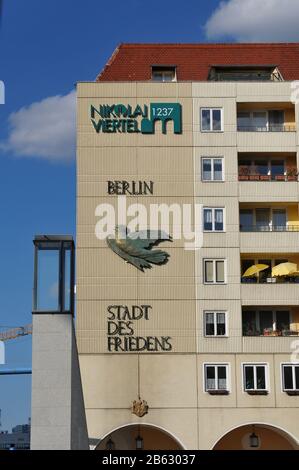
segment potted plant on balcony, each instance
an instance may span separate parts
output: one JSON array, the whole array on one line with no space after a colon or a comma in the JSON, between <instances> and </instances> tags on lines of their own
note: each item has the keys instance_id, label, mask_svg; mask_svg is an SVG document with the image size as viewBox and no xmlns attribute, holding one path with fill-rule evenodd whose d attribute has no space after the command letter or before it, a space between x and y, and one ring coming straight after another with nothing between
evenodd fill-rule
<instances>
[{"instance_id":1,"label":"potted plant on balcony","mask_svg":"<svg viewBox=\"0 0 299 470\"><path fill-rule=\"evenodd\" d=\"M252 166L250 169L249 180L252 181L259 181L260 177L260 175L259 175L257 166Z\"/></svg>"},{"instance_id":2,"label":"potted plant on balcony","mask_svg":"<svg viewBox=\"0 0 299 470\"><path fill-rule=\"evenodd\" d=\"M288 167L286 172L287 180L290 181L297 181L298 179L298 171L296 167Z\"/></svg>"},{"instance_id":3,"label":"potted plant on balcony","mask_svg":"<svg viewBox=\"0 0 299 470\"><path fill-rule=\"evenodd\" d=\"M284 181L286 180L286 176L283 174L279 174L281 175L275 175L275 180L278 181Z\"/></svg>"},{"instance_id":4,"label":"potted plant on balcony","mask_svg":"<svg viewBox=\"0 0 299 470\"><path fill-rule=\"evenodd\" d=\"M249 167L247 166L239 166L239 180L242 181L247 181L249 177Z\"/></svg>"},{"instance_id":5,"label":"potted plant on balcony","mask_svg":"<svg viewBox=\"0 0 299 470\"><path fill-rule=\"evenodd\" d=\"M260 180L263 181L270 181L271 177L270 174L266 174L268 175L260 175Z\"/></svg>"}]
</instances>

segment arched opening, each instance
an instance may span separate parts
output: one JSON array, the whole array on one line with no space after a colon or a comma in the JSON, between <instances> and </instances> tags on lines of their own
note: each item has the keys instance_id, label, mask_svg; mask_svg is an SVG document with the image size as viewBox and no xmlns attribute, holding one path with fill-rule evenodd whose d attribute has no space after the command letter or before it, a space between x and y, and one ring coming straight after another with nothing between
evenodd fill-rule
<instances>
[{"instance_id":1,"label":"arched opening","mask_svg":"<svg viewBox=\"0 0 299 470\"><path fill-rule=\"evenodd\" d=\"M248 424L235 428L224 435L216 444L212 450L298 450L298 445L293 437L292 437L286 432L274 426L263 424Z\"/></svg>"},{"instance_id":2,"label":"arched opening","mask_svg":"<svg viewBox=\"0 0 299 470\"><path fill-rule=\"evenodd\" d=\"M95 448L95 450L134 450L138 449L151 450L182 450L183 447L171 434L160 428L155 426L146 424L138 425L137 424L124 426L113 431L104 437Z\"/></svg>"}]
</instances>

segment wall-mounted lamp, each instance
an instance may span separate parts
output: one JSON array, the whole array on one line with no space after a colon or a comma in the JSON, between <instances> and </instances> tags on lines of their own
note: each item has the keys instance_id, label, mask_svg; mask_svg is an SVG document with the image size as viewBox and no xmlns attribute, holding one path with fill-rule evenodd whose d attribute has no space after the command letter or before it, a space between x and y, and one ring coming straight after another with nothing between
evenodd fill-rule
<instances>
[{"instance_id":1,"label":"wall-mounted lamp","mask_svg":"<svg viewBox=\"0 0 299 470\"><path fill-rule=\"evenodd\" d=\"M107 442L106 443L106 450L111 451L115 450L115 444L110 435L109 438Z\"/></svg>"},{"instance_id":2,"label":"wall-mounted lamp","mask_svg":"<svg viewBox=\"0 0 299 470\"><path fill-rule=\"evenodd\" d=\"M140 436L140 432L136 438L135 437L136 445L136 450L143 450L144 442L143 438Z\"/></svg>"},{"instance_id":3,"label":"wall-mounted lamp","mask_svg":"<svg viewBox=\"0 0 299 470\"><path fill-rule=\"evenodd\" d=\"M258 448L260 443L259 441L259 437L255 434L254 430L255 430L253 425L253 428L252 432L249 437L249 444L251 448Z\"/></svg>"}]
</instances>

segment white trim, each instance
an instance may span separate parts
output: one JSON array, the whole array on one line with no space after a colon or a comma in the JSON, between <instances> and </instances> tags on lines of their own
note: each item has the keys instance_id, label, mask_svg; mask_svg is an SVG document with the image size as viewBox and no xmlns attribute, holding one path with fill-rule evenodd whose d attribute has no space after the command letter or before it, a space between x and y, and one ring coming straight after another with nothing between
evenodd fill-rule
<instances>
[{"instance_id":1,"label":"white trim","mask_svg":"<svg viewBox=\"0 0 299 470\"><path fill-rule=\"evenodd\" d=\"M200 156L200 170L201 182L208 183L220 183L225 182L225 160L224 156ZM212 164L213 159L214 160L221 160L222 162L222 179L220 180L215 180L214 178L214 164ZM211 160L211 177L213 177L211 180L205 179L203 179L203 172L204 174L203 167L203 161L206 160Z\"/></svg>"},{"instance_id":2,"label":"white trim","mask_svg":"<svg viewBox=\"0 0 299 470\"><path fill-rule=\"evenodd\" d=\"M200 107L200 131L204 133L220 133L224 132L223 129L223 118L224 116L223 107L219 107L213 106L211 107ZM213 119L211 119L213 110L219 110L220 112L220 130L215 130L211 128L213 121ZM210 111L210 129L208 130L204 130L202 127L202 111L204 111L206 110Z\"/></svg>"},{"instance_id":3,"label":"white trim","mask_svg":"<svg viewBox=\"0 0 299 470\"><path fill-rule=\"evenodd\" d=\"M227 310L213 309L215 310L203 310L203 336L206 338L225 338L229 337L228 330L228 314ZM225 316L225 335L216 335L218 334L210 335L206 335L206 314L210 314L211 313L215 314L214 315L214 331L216 332L217 325L217 321L216 317L217 313L223 313Z\"/></svg>"},{"instance_id":4,"label":"white trim","mask_svg":"<svg viewBox=\"0 0 299 470\"><path fill-rule=\"evenodd\" d=\"M284 381L283 368L284 366L288 366L293 368L292 373L293 385L295 385L295 367L298 367L299 369L299 363L293 363L281 362L280 365L280 369L281 387L281 392L284 393L288 392L289 391L299 391L299 388L288 389L284 389Z\"/></svg>"},{"instance_id":5,"label":"white trim","mask_svg":"<svg viewBox=\"0 0 299 470\"><path fill-rule=\"evenodd\" d=\"M208 394L209 392L214 390L217 391L221 390L230 392L231 394L231 378L230 363L226 362L203 362L202 365L203 388L203 392ZM225 366L226 370L226 389L212 389L206 390L206 366L216 366L214 367L221 366Z\"/></svg>"},{"instance_id":6,"label":"white trim","mask_svg":"<svg viewBox=\"0 0 299 470\"><path fill-rule=\"evenodd\" d=\"M267 362L250 362L246 361L241 363L242 381L242 389L243 393L246 393L252 391L266 391L270 394L270 390L269 369L269 363ZM245 370L244 366L265 366L265 384L266 388L264 389L245 389ZM256 372L254 375L256 376Z\"/></svg>"},{"instance_id":7,"label":"white trim","mask_svg":"<svg viewBox=\"0 0 299 470\"><path fill-rule=\"evenodd\" d=\"M225 207L207 206L203 206L202 209L203 233L225 233L226 231L226 209ZM212 212L212 230L205 230L204 227L205 222L204 217L204 211L207 210L211 210ZM215 227L215 211L218 210L222 210L223 226L223 230L216 230Z\"/></svg>"},{"instance_id":8,"label":"white trim","mask_svg":"<svg viewBox=\"0 0 299 470\"><path fill-rule=\"evenodd\" d=\"M227 283L227 259L223 258L202 258L203 264L203 284L206 285L226 285ZM215 267L216 265L216 261L223 261L224 263L224 282L216 282L216 271ZM215 279L211 282L207 282L205 279L205 262L208 261L212 261L213 263L213 279Z\"/></svg>"}]
</instances>

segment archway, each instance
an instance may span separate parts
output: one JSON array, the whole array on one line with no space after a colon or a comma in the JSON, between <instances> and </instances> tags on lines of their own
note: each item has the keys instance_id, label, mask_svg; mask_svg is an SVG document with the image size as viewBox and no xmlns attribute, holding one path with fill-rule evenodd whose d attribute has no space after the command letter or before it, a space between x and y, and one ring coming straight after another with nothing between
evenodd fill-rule
<instances>
[{"instance_id":1,"label":"archway","mask_svg":"<svg viewBox=\"0 0 299 470\"><path fill-rule=\"evenodd\" d=\"M234 429L225 434L214 446L213 450L298 450L299 446L295 439L285 431L274 426L265 424L247 424Z\"/></svg>"},{"instance_id":2,"label":"archway","mask_svg":"<svg viewBox=\"0 0 299 470\"><path fill-rule=\"evenodd\" d=\"M142 445L142 449L147 450L181 450L184 448L178 440L165 430L155 426L147 424L138 425L132 424L115 429L104 437L95 448L95 450L105 450L114 448L116 450L136 450L137 447ZM135 440L139 438L138 442Z\"/></svg>"}]
</instances>

